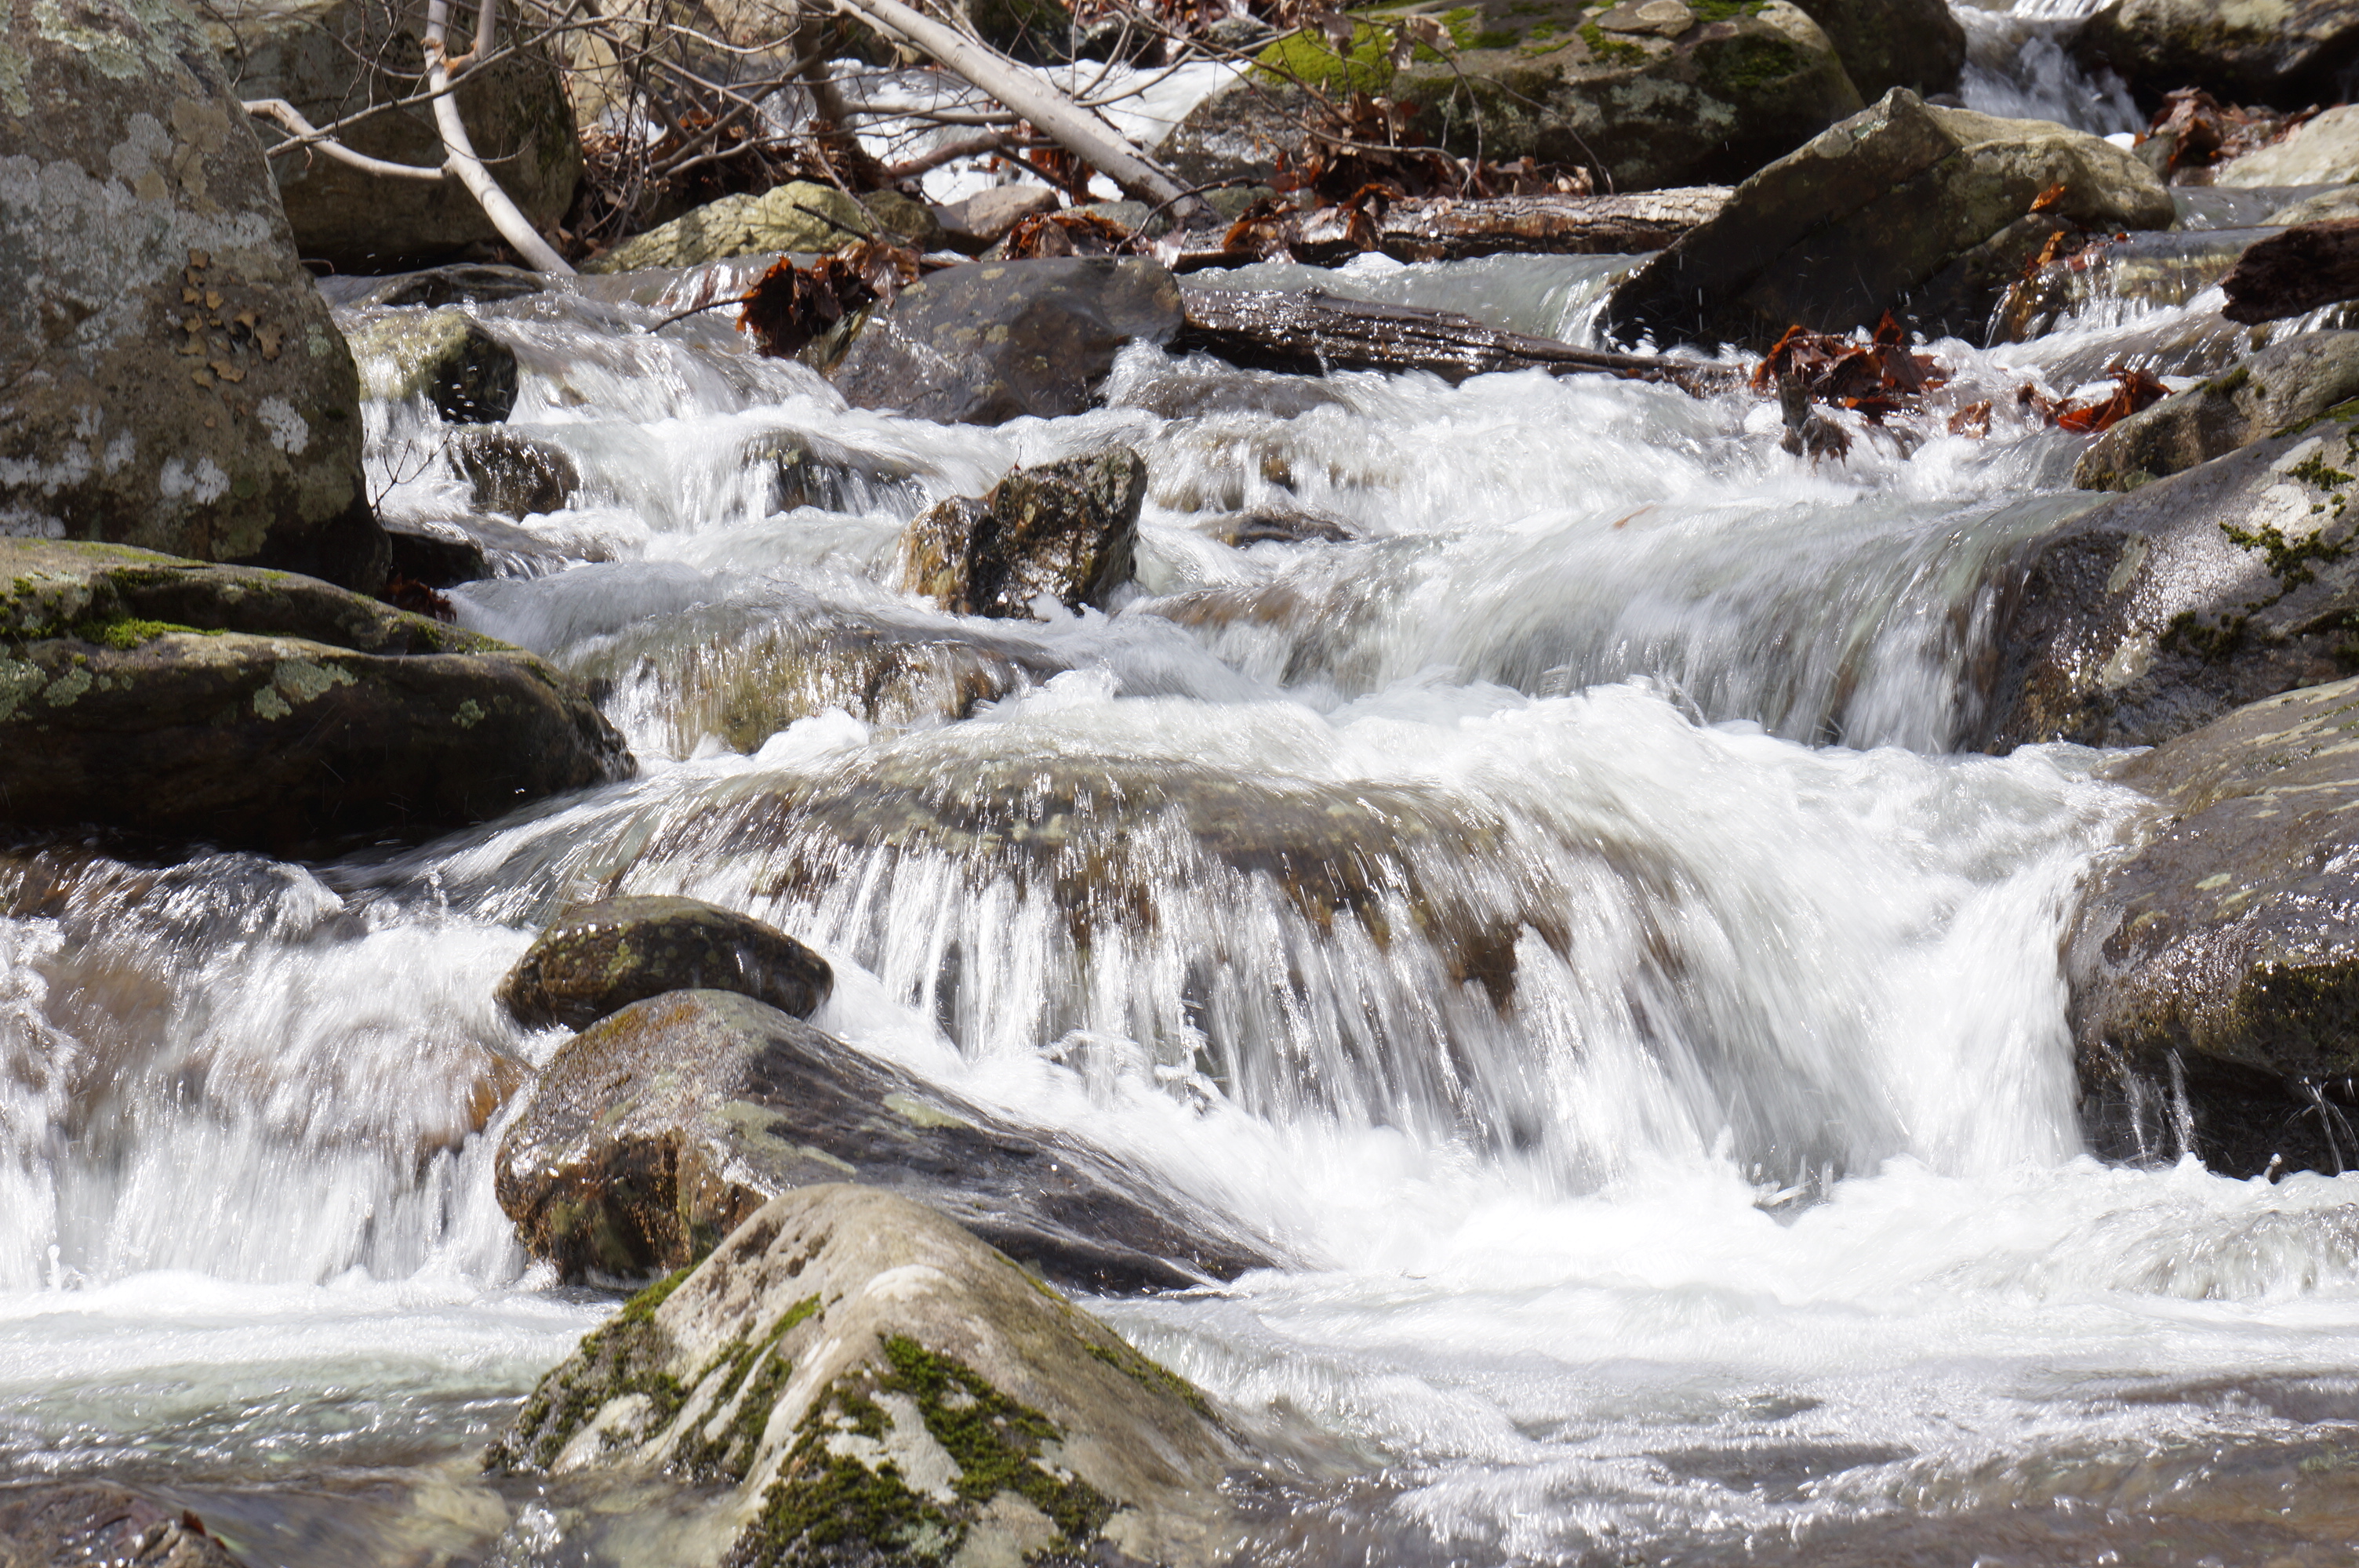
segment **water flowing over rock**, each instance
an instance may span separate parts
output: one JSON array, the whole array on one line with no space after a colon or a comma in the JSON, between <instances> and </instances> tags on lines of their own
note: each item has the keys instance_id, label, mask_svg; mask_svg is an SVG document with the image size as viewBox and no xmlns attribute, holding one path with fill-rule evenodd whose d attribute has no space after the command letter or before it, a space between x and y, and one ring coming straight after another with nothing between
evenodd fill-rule
<instances>
[{"instance_id":1,"label":"water flowing over rock","mask_svg":"<svg viewBox=\"0 0 2359 1568\"><path fill-rule=\"evenodd\" d=\"M0 1568L80 1568L103 1564L109 1568L241 1568L240 1560L209 1534L194 1514L103 1482L41 1486L24 1492L0 1491Z\"/></svg>"},{"instance_id":2,"label":"water flowing over rock","mask_svg":"<svg viewBox=\"0 0 2359 1568\"><path fill-rule=\"evenodd\" d=\"M0 33L0 535L109 540L202 559L265 562L371 590L384 581L388 549L363 487L357 387L350 354L298 259L256 143L218 60L186 15L168 0L93 0L69 22L21 9Z\"/></svg>"},{"instance_id":3,"label":"water flowing over rock","mask_svg":"<svg viewBox=\"0 0 2359 1568\"><path fill-rule=\"evenodd\" d=\"M2346 680L2269 697L2108 769L2109 776L2157 796L2169 818L2152 840L2099 867L2067 946L2072 1019L2092 1141L2111 1158L2175 1158L2184 1139L2212 1169L2241 1177L2282 1166L2336 1173L2359 1167L2351 1084L2359 1068L2359 681Z\"/></svg>"},{"instance_id":4,"label":"water flowing over rock","mask_svg":"<svg viewBox=\"0 0 2359 1568\"><path fill-rule=\"evenodd\" d=\"M2114 70L2144 92L2155 94L2190 85L2208 88L2224 102L2262 103L2288 109L2336 101L2339 74L2359 58L2359 14L2344 0L2114 0L2081 27L2073 47L2083 63Z\"/></svg>"},{"instance_id":5,"label":"water flowing over rock","mask_svg":"<svg viewBox=\"0 0 2359 1568\"><path fill-rule=\"evenodd\" d=\"M197 564L118 546L0 542L0 815L17 825L98 824L235 845L289 848L368 830L439 828L482 820L548 795L626 776L632 764L619 737L567 678L526 653L292 574Z\"/></svg>"},{"instance_id":6,"label":"water flowing over rock","mask_svg":"<svg viewBox=\"0 0 2359 1568\"><path fill-rule=\"evenodd\" d=\"M799 1018L806 1018L828 997L833 976L825 960L793 938L751 917L695 899L649 896L603 900L568 907L537 940L500 984L500 1001L528 1028L558 1024L579 1031L636 1001L677 989L723 989L749 996Z\"/></svg>"},{"instance_id":7,"label":"water flowing over rock","mask_svg":"<svg viewBox=\"0 0 2359 1568\"><path fill-rule=\"evenodd\" d=\"M636 1280L690 1262L774 1196L795 1189L850 1180L902 1193L948 1215L1045 1276L1100 1293L1181 1289L1270 1263L1267 1253L1226 1236L1209 1217L1191 1228L1185 1206L1152 1192L1098 1150L1021 1126L864 1054L762 1002L734 993L699 989L662 995L620 1010L561 1046L499 1148L498 1196L534 1254L555 1261L568 1280Z\"/></svg>"},{"instance_id":8,"label":"water flowing over rock","mask_svg":"<svg viewBox=\"0 0 2359 1568\"><path fill-rule=\"evenodd\" d=\"M904 290L860 332L832 380L855 406L893 409L938 422L995 425L1018 416L1070 415L1090 406L1119 349L1131 341L1166 341L1180 326L1180 293L1170 274L1143 258L1067 258L979 264L936 274Z\"/></svg>"},{"instance_id":9,"label":"water flowing over rock","mask_svg":"<svg viewBox=\"0 0 2359 1568\"><path fill-rule=\"evenodd\" d=\"M1838 53L1847 74L1864 100L1873 103L1894 87L1905 87L1925 97L1955 92L1966 59L1967 43L1963 27L1943 0L1795 0L1823 28Z\"/></svg>"},{"instance_id":10,"label":"water flowing over rock","mask_svg":"<svg viewBox=\"0 0 2359 1568\"><path fill-rule=\"evenodd\" d=\"M397 311L380 315L356 325L348 341L362 372L364 389L371 398L399 400L422 394L448 424L480 424L503 422L515 406L519 372L515 351L460 309L441 308L423 312Z\"/></svg>"},{"instance_id":11,"label":"water flowing over rock","mask_svg":"<svg viewBox=\"0 0 2359 1568\"><path fill-rule=\"evenodd\" d=\"M2342 417L2266 440L2106 503L2025 546L1997 572L1999 607L1994 618L1995 668L1970 745L2000 752L2026 742L2061 739L2097 746L2155 745L2265 696L2346 676L2359 662L2359 561L2351 548L2359 519L2346 515L2359 469L2359 423Z\"/></svg>"},{"instance_id":12,"label":"water flowing over rock","mask_svg":"<svg viewBox=\"0 0 2359 1568\"><path fill-rule=\"evenodd\" d=\"M1745 180L1723 211L1633 273L1612 295L1604 319L1618 338L1766 347L1792 324L1833 332L1872 326L1886 309L1923 333L1978 338L1999 295L2050 236L2077 227L2104 232L2168 228L2176 219L2169 191L2142 162L2097 137L2044 122L2016 121L1930 105L1898 88L1876 104Z\"/></svg>"},{"instance_id":13,"label":"water flowing over rock","mask_svg":"<svg viewBox=\"0 0 2359 1568\"><path fill-rule=\"evenodd\" d=\"M903 590L922 594L955 613L1004 619L1035 617L1043 596L1068 610L1104 605L1108 593L1130 579L1139 515L1148 484L1146 465L1135 450L1119 448L1011 473L979 501L959 498L940 503L911 521L902 538Z\"/></svg>"},{"instance_id":14,"label":"water flowing over rock","mask_svg":"<svg viewBox=\"0 0 2359 1568\"><path fill-rule=\"evenodd\" d=\"M875 235L878 221L856 200L832 187L794 180L759 195L739 194L723 197L619 244L584 265L592 274L698 265L734 256L773 253L831 253L853 241Z\"/></svg>"},{"instance_id":15,"label":"water flowing over rock","mask_svg":"<svg viewBox=\"0 0 2359 1568\"><path fill-rule=\"evenodd\" d=\"M425 89L421 40L427 7L419 0L198 0L207 36L226 61L234 90L244 100L285 99L317 126L332 125L369 107L415 96ZM501 238L479 206L456 180L387 179L299 148L272 159L272 169L300 252L346 271L384 272L445 258ZM547 232L564 217L582 169L574 118L555 63L541 45L524 43L511 25L501 42L517 51L465 75L454 94L470 139L492 175L537 229ZM429 103L376 112L339 132L340 139L364 155L400 164L439 168L446 157ZM266 125L262 133L275 142L284 134Z\"/></svg>"},{"instance_id":16,"label":"water flowing over rock","mask_svg":"<svg viewBox=\"0 0 2359 1568\"><path fill-rule=\"evenodd\" d=\"M1223 1481L1252 1461L1198 1391L954 1224L895 1195L835 1184L788 1195L763 1207L693 1271L646 1292L547 1378L489 1457L494 1467L583 1481L662 1470L712 1487L711 1548L672 1560L690 1563L1093 1562L1211 1568L1237 1549Z\"/></svg>"},{"instance_id":17,"label":"water flowing over rock","mask_svg":"<svg viewBox=\"0 0 2359 1568\"><path fill-rule=\"evenodd\" d=\"M2348 400L2359 397L2359 332L2339 331L2299 335L2276 343L2234 368L2125 418L2094 440L2074 469L2074 483L2082 488L2125 491L2226 455L2257 440L2308 426Z\"/></svg>"}]
</instances>

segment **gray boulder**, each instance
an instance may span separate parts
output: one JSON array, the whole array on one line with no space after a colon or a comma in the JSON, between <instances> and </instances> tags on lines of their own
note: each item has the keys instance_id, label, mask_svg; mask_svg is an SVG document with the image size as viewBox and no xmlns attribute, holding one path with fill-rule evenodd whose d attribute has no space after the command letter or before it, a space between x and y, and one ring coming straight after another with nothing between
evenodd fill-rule
<instances>
[{"instance_id":1,"label":"gray boulder","mask_svg":"<svg viewBox=\"0 0 2359 1568\"><path fill-rule=\"evenodd\" d=\"M553 1260L569 1281L635 1280L691 1261L779 1193L844 1179L895 1190L939 1209L1048 1277L1101 1293L1184 1288L1271 1263L1258 1249L1174 1220L1175 1202L1150 1193L1099 1152L1017 1125L860 1053L767 1004L732 992L689 989L634 1002L560 1046L499 1147L496 1195L533 1255Z\"/></svg>"},{"instance_id":2,"label":"gray boulder","mask_svg":"<svg viewBox=\"0 0 2359 1568\"><path fill-rule=\"evenodd\" d=\"M828 963L795 939L747 915L695 899L641 895L571 905L544 931L500 983L498 998L515 1018L531 1028L557 1024L579 1031L634 1002L673 990L705 989L735 991L804 1019L826 1000L833 982Z\"/></svg>"},{"instance_id":3,"label":"gray boulder","mask_svg":"<svg viewBox=\"0 0 2359 1568\"><path fill-rule=\"evenodd\" d=\"M1650 334L1658 342L1743 343L1765 349L1791 324L1836 332L1873 325L1886 309L1922 332L1979 338L1995 303L2050 235L2075 227L2104 231L2168 228L2176 219L2169 191L2143 162L2102 139L2046 122L2007 120L1931 105L1898 88L1876 104L1747 178L1720 212L1637 269L1614 290L1603 316L1609 330L1625 340ZM2062 194L2035 211L2035 203L2059 185Z\"/></svg>"},{"instance_id":4,"label":"gray boulder","mask_svg":"<svg viewBox=\"0 0 2359 1568\"><path fill-rule=\"evenodd\" d=\"M2305 333L2272 345L2229 371L2126 418L2094 440L2075 467L2073 483L2083 489L2127 491L2227 454L2267 437L2306 426L2359 395L2359 331Z\"/></svg>"},{"instance_id":5,"label":"gray boulder","mask_svg":"<svg viewBox=\"0 0 2359 1568\"><path fill-rule=\"evenodd\" d=\"M364 391L370 398L397 400L422 395L450 425L504 422L513 409L519 390L519 366L514 351L463 311L453 308L386 311L355 323L347 338L361 372Z\"/></svg>"},{"instance_id":6,"label":"gray boulder","mask_svg":"<svg viewBox=\"0 0 2359 1568\"><path fill-rule=\"evenodd\" d=\"M2259 1174L2275 1164L2334 1173L2359 1168L2351 1084L2359 1065L2359 682L2346 680L2269 697L2108 769L2109 777L2154 795L2167 816L2149 840L2099 864L2065 950L2086 1130L2100 1153L2121 1159L2173 1159L2185 1132L2207 1166L2237 1176Z\"/></svg>"},{"instance_id":7,"label":"gray boulder","mask_svg":"<svg viewBox=\"0 0 2359 1568\"><path fill-rule=\"evenodd\" d=\"M2327 110L2302 124L2283 139L2231 161L2214 171L2213 185L2230 189L2266 189L2349 184L2359 179L2359 106L2344 105Z\"/></svg>"},{"instance_id":8,"label":"gray boulder","mask_svg":"<svg viewBox=\"0 0 2359 1568\"><path fill-rule=\"evenodd\" d=\"M324 304L299 265L256 143L216 58L183 12L156 0L93 0L72 14L19 6L0 27L0 535L107 540L204 559L265 562L372 590L384 582L388 548L364 489L355 371Z\"/></svg>"},{"instance_id":9,"label":"gray boulder","mask_svg":"<svg viewBox=\"0 0 2359 1568\"><path fill-rule=\"evenodd\" d=\"M328 125L377 103L410 97L423 90L424 0L208 0L200 7L208 38L225 60L235 92L244 100L285 99L316 125ZM386 272L449 257L473 245L497 243L500 235L456 180L393 179L367 173L329 157L296 150L273 159L272 169L301 253L349 272ZM537 229L548 233L564 217L582 170L575 123L556 64L542 48L528 46L463 78L454 97L473 144L494 177ZM339 133L355 151L397 163L436 168L446 158L430 104L381 111Z\"/></svg>"},{"instance_id":10,"label":"gray boulder","mask_svg":"<svg viewBox=\"0 0 2359 1568\"><path fill-rule=\"evenodd\" d=\"M1038 185L1003 185L987 188L961 201L930 210L943 242L959 250L978 254L994 245L1027 217L1057 211L1062 203L1057 192Z\"/></svg>"},{"instance_id":11,"label":"gray boulder","mask_svg":"<svg viewBox=\"0 0 2359 1568\"><path fill-rule=\"evenodd\" d=\"M2084 66L2112 70L2144 93L2154 96L2184 86L2203 86L2229 103L2266 103L2290 110L2340 99L2338 77L2359 57L2359 10L2344 0L2114 0L2082 26L2073 46Z\"/></svg>"},{"instance_id":12,"label":"gray boulder","mask_svg":"<svg viewBox=\"0 0 2359 1568\"><path fill-rule=\"evenodd\" d=\"M832 1184L789 1194L763 1207L694 1271L643 1292L546 1378L487 1458L493 1470L548 1476L558 1498L661 1471L704 1489L704 1527L672 1533L666 1560L679 1564L1082 1563L1212 1568L1240 1550L1223 1483L1253 1459L1198 1391L956 1225L897 1195Z\"/></svg>"},{"instance_id":13,"label":"gray boulder","mask_svg":"<svg viewBox=\"0 0 2359 1568\"><path fill-rule=\"evenodd\" d=\"M1996 574L1994 670L1965 745L1992 752L2058 739L2101 746L2156 745L2265 696L2342 677L2359 666L2359 557L2351 547L2359 519L2349 514L2359 469L2359 422L2342 417L2266 440L2113 499L2020 548Z\"/></svg>"},{"instance_id":14,"label":"gray boulder","mask_svg":"<svg viewBox=\"0 0 2359 1568\"><path fill-rule=\"evenodd\" d=\"M1956 92L1968 51L1964 28L1944 0L1795 0L1821 27L1835 48L1847 74L1864 100L1873 103L1894 87L1905 87L1925 97Z\"/></svg>"},{"instance_id":15,"label":"gray boulder","mask_svg":"<svg viewBox=\"0 0 2359 1568\"><path fill-rule=\"evenodd\" d=\"M482 821L548 795L626 776L633 763L619 737L569 679L528 654L311 579L279 572L203 565L118 546L0 540L0 821L39 827L94 824L290 853L364 832L433 830Z\"/></svg>"},{"instance_id":16,"label":"gray boulder","mask_svg":"<svg viewBox=\"0 0 2359 1568\"><path fill-rule=\"evenodd\" d=\"M871 318L832 374L833 384L856 406L894 409L940 422L995 425L1025 415L1050 417L1082 412L1091 406L1119 350L1131 341L1168 341L1183 321L1179 285L1169 273L1145 258L1069 257L964 265L931 275L900 293L887 309Z\"/></svg>"},{"instance_id":17,"label":"gray boulder","mask_svg":"<svg viewBox=\"0 0 2359 1568\"><path fill-rule=\"evenodd\" d=\"M1147 467L1135 449L1117 448L1011 473L979 501L962 498L942 502L916 517L903 533L903 590L923 594L955 613L1000 618L1029 618L1044 594L1071 610L1088 603L1103 607L1110 591L1131 577L1138 518L1147 490Z\"/></svg>"}]
</instances>

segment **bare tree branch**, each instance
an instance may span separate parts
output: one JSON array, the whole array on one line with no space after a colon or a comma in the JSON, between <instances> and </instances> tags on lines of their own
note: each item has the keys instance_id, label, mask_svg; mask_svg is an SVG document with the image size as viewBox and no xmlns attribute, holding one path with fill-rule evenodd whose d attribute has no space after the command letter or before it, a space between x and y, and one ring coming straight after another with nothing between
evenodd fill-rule
<instances>
[{"instance_id":1,"label":"bare tree branch","mask_svg":"<svg viewBox=\"0 0 2359 1568\"><path fill-rule=\"evenodd\" d=\"M359 170L380 177L440 183L446 176L446 166L427 167L400 164L362 154L312 125L293 104L283 99L248 101L242 105L250 115L269 120L294 133L294 139L283 145L287 148L315 150Z\"/></svg>"},{"instance_id":2,"label":"bare tree branch","mask_svg":"<svg viewBox=\"0 0 2359 1568\"><path fill-rule=\"evenodd\" d=\"M533 270L565 275L575 271L547 242L486 170L474 149L455 102L446 90L451 82L444 48L449 19L449 0L429 0L422 48L430 88L437 90L433 111L445 147L450 173L472 194L495 228ZM496 0L478 0L488 16Z\"/></svg>"}]
</instances>

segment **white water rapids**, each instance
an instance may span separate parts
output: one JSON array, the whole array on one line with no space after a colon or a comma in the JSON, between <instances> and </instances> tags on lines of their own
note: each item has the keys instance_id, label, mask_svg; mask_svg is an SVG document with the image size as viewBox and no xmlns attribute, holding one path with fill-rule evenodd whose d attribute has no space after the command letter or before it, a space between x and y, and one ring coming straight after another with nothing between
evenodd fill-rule
<instances>
[{"instance_id":1,"label":"white water rapids","mask_svg":"<svg viewBox=\"0 0 2359 1568\"><path fill-rule=\"evenodd\" d=\"M1260 1498L1253 1561L1277 1563L2339 1563L2359 1520L2359 1176L2232 1183L2187 1164L2105 1169L2080 1152L2057 944L2089 857L2140 830L2138 801L2088 776L2097 753L2042 746L2004 759L1951 754L1985 633L1983 573L1995 554L2087 503L2064 488L2078 439L2009 420L2017 384L2066 391L2125 352L2172 376L2209 371L2244 341L2208 297L2158 311L2114 302L2028 346L1938 346L1960 377L1941 407L2001 395L1989 439L1935 433L1912 452L1862 431L1847 464L1814 467L1779 451L1774 405L1591 379L1332 376L1316 395L1135 348L1099 412L976 430L853 410L799 366L749 360L725 324L560 295L479 308L527 358L514 428L569 453L582 484L564 510L523 517L519 572L454 592L462 620L605 681L642 776L439 842L306 867L223 854L152 869L69 845L0 860L0 1476L114 1476L182 1498L262 1564L581 1563L597 1530L476 1478L474 1456L533 1380L614 1305L529 1269L489 1193L498 1087L560 1039L519 1033L492 1002L494 982L561 903L593 892L688 892L755 913L821 947L839 975L820 1026L961 1091L1111 1147L1172 1193L1234 1214L1296 1265L1191 1296L1097 1304L1125 1333L1234 1408L1354 1456ZM1153 475L1136 587L1114 611L1034 623L962 622L893 592L896 532L925 503L1112 439L1137 446ZM1610 263L1507 260L1324 276L1327 286L1579 338ZM371 409L376 480L394 515L467 504L423 406ZM1355 535L1346 542L1219 544L1224 517L1269 508L1318 511ZM799 441L835 478L790 494L777 452Z\"/></svg>"}]
</instances>

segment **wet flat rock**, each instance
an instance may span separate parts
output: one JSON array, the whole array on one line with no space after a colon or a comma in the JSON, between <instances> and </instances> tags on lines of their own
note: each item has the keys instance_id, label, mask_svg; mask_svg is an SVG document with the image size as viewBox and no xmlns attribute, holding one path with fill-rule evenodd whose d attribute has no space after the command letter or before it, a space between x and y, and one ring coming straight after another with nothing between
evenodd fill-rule
<instances>
[{"instance_id":1,"label":"wet flat rock","mask_svg":"<svg viewBox=\"0 0 2359 1568\"><path fill-rule=\"evenodd\" d=\"M2102 1153L2169 1158L2169 1104L2182 1086L2192 1111L2195 1149L2213 1169L2246 1176L2283 1163L2332 1173L2359 1165L2359 1153L2334 1120L2352 1114L2349 1081L2359 1070L2359 681L2347 680L2271 697L2111 768L2108 776L2156 796L2169 820L2149 843L2099 868L2066 947L2073 1028L2084 1094L2084 1121Z\"/></svg>"},{"instance_id":2,"label":"wet flat rock","mask_svg":"<svg viewBox=\"0 0 2359 1568\"><path fill-rule=\"evenodd\" d=\"M752 1568L791 1563L1103 1563L1194 1568L1229 1561L1237 1545L1222 1482L1252 1461L1199 1392L955 1224L897 1195L837 1184L788 1194L762 1207L692 1271L645 1292L545 1379L488 1457L492 1469L549 1477L560 1498L586 1484L659 1473L702 1489L709 1528L678 1532L673 1563Z\"/></svg>"},{"instance_id":3,"label":"wet flat rock","mask_svg":"<svg viewBox=\"0 0 2359 1568\"><path fill-rule=\"evenodd\" d=\"M753 997L797 1018L806 1018L828 998L833 977L826 961L797 940L756 919L700 900L641 895L577 904L564 910L502 980L497 996L513 1016L531 1028L557 1024L579 1031L634 1002L669 991L700 989L728 990Z\"/></svg>"},{"instance_id":4,"label":"wet flat rock","mask_svg":"<svg viewBox=\"0 0 2359 1568\"><path fill-rule=\"evenodd\" d=\"M1103 1293L1182 1288L1270 1263L1262 1252L1171 1218L1175 1201L1151 1194L1098 1152L1016 1126L748 997L705 989L670 993L623 1008L561 1047L500 1146L497 1195L535 1255L554 1260L569 1279L631 1280L685 1264L780 1192L845 1179L897 1191L939 1209L1049 1278Z\"/></svg>"}]
</instances>

